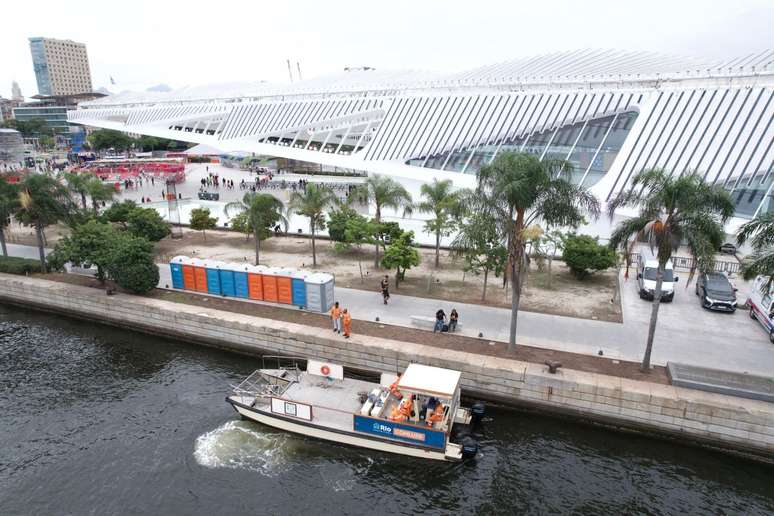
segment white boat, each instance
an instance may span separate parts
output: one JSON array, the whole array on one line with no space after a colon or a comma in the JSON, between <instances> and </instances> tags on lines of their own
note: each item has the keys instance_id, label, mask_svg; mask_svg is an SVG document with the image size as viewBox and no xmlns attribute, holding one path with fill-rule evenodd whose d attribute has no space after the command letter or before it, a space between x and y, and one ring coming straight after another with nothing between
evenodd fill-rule
<instances>
[{"instance_id":1,"label":"white boat","mask_svg":"<svg viewBox=\"0 0 774 516\"><path fill-rule=\"evenodd\" d=\"M305 372L296 366L257 370L241 383L226 399L242 417L279 429L311 437L359 447L429 459L456 461L475 456L479 445L466 432L473 420L483 416L483 404L474 404L473 410L460 407L460 372L418 364L410 364L402 375L383 373L380 384L344 377L342 366L308 359Z\"/></svg>"}]
</instances>

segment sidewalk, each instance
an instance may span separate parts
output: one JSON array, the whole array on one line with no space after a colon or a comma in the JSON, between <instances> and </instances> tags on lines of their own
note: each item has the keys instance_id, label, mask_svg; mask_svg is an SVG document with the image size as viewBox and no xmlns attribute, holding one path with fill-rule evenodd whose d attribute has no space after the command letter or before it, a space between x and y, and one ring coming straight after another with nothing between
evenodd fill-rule
<instances>
[{"instance_id":1,"label":"sidewalk","mask_svg":"<svg viewBox=\"0 0 774 516\"><path fill-rule=\"evenodd\" d=\"M774 376L774 347L758 324L749 319L745 310L740 309L734 314L713 313L700 309L693 293L693 288L677 291L674 303L662 304L651 362L660 366L672 361L707 367ZM639 362L644 352L651 304L639 299L632 281L626 282L622 281L623 324L520 311L518 317L517 343L541 348L595 355L601 350L605 357ZM510 313L508 309L443 301L392 294L389 305L384 306L380 292L335 287L335 298L345 307L349 308L354 319L373 321L378 317L382 323L411 327L411 315L432 317L440 307L448 314L453 307L459 311L462 335L477 337L480 331L485 339L508 342ZM34 247L9 244L9 255L37 258L37 251ZM172 284L167 264L160 264L160 289ZM740 288L739 301L743 304L748 292Z\"/></svg>"}]
</instances>

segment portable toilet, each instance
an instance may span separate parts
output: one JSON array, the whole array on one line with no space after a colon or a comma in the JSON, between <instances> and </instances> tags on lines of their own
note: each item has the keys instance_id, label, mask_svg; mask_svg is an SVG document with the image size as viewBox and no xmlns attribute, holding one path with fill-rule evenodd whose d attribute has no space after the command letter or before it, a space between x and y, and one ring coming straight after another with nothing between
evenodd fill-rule
<instances>
[{"instance_id":1,"label":"portable toilet","mask_svg":"<svg viewBox=\"0 0 774 516\"><path fill-rule=\"evenodd\" d=\"M299 270L291 273L292 304L299 307L306 307L307 303L306 296L306 291L305 278L310 275L309 271Z\"/></svg>"},{"instance_id":2,"label":"portable toilet","mask_svg":"<svg viewBox=\"0 0 774 516\"><path fill-rule=\"evenodd\" d=\"M187 257L182 257L184 260L182 264L183 288L187 290L195 291L196 287L194 267L192 264L192 259Z\"/></svg>"},{"instance_id":3,"label":"portable toilet","mask_svg":"<svg viewBox=\"0 0 774 516\"><path fill-rule=\"evenodd\" d=\"M236 292L234 272L232 264L221 262L217 266L219 273L220 286L222 295L232 297L236 297Z\"/></svg>"},{"instance_id":4,"label":"portable toilet","mask_svg":"<svg viewBox=\"0 0 774 516\"><path fill-rule=\"evenodd\" d=\"M221 291L220 276L218 266L219 266L219 262L212 260L204 260L203 265L206 272L206 277L207 293L214 295L220 295Z\"/></svg>"},{"instance_id":5,"label":"portable toilet","mask_svg":"<svg viewBox=\"0 0 774 516\"><path fill-rule=\"evenodd\" d=\"M285 267L277 269L277 292L278 302L286 304L292 304L292 276L297 270L293 268L283 268Z\"/></svg>"},{"instance_id":6,"label":"portable toilet","mask_svg":"<svg viewBox=\"0 0 774 516\"><path fill-rule=\"evenodd\" d=\"M183 267L186 262L188 258L184 256L175 256L170 262L170 268L172 283L173 288L178 289L184 289Z\"/></svg>"},{"instance_id":7,"label":"portable toilet","mask_svg":"<svg viewBox=\"0 0 774 516\"><path fill-rule=\"evenodd\" d=\"M249 298L248 269L251 265L245 264L232 263L228 265L233 272L234 278L235 296L241 298Z\"/></svg>"},{"instance_id":8,"label":"portable toilet","mask_svg":"<svg viewBox=\"0 0 774 516\"><path fill-rule=\"evenodd\" d=\"M268 267L263 271L261 275L263 290L263 300L278 303L278 289L277 282L278 274L281 269L276 267Z\"/></svg>"},{"instance_id":9,"label":"portable toilet","mask_svg":"<svg viewBox=\"0 0 774 516\"><path fill-rule=\"evenodd\" d=\"M199 292L208 292L207 283L207 275L205 267L205 262L200 259L194 258L189 261L193 269L194 279L194 289Z\"/></svg>"},{"instance_id":10,"label":"portable toilet","mask_svg":"<svg viewBox=\"0 0 774 516\"><path fill-rule=\"evenodd\" d=\"M246 265L248 288L248 294L250 299L257 300L264 300L264 292L263 277L267 268L263 266ZM276 287L275 285L274 291L276 291Z\"/></svg>"},{"instance_id":11,"label":"portable toilet","mask_svg":"<svg viewBox=\"0 0 774 516\"><path fill-rule=\"evenodd\" d=\"M314 273L309 275L305 278L307 309L311 311L326 313L330 310L334 302L334 279L332 275L325 273Z\"/></svg>"}]
</instances>

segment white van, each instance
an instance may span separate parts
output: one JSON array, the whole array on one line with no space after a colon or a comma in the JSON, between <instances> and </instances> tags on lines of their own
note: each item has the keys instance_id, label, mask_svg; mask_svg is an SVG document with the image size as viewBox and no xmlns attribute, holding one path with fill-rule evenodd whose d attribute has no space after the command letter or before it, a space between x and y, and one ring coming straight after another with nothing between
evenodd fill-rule
<instances>
[{"instance_id":1,"label":"white van","mask_svg":"<svg viewBox=\"0 0 774 516\"><path fill-rule=\"evenodd\" d=\"M774 306L772 306L773 288L766 289L766 284L768 281L768 277L762 276L758 276L754 281L747 302L750 308L750 317L760 323L768 333L770 341L774 344Z\"/></svg>"},{"instance_id":2,"label":"white van","mask_svg":"<svg viewBox=\"0 0 774 516\"><path fill-rule=\"evenodd\" d=\"M646 299L653 300L654 298L656 283L656 277L658 266L658 260L654 257L649 257L645 256L641 253L638 260L637 285L641 299ZM670 260L666 263L662 284L662 292L661 301L669 302L673 301L675 288L678 278L674 273L672 261Z\"/></svg>"}]
</instances>

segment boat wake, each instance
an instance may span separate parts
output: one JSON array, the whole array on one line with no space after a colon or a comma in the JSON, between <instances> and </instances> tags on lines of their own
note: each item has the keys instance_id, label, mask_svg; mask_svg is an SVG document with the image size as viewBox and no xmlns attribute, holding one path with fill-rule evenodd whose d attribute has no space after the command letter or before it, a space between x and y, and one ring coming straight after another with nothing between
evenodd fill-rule
<instances>
[{"instance_id":1,"label":"boat wake","mask_svg":"<svg viewBox=\"0 0 774 516\"><path fill-rule=\"evenodd\" d=\"M245 421L228 421L219 427L200 436L196 440L194 452L195 459L200 465L211 468L226 468L251 470L270 477L278 475L287 463L283 448L288 436L282 433L264 433L256 430L255 426Z\"/></svg>"}]
</instances>

